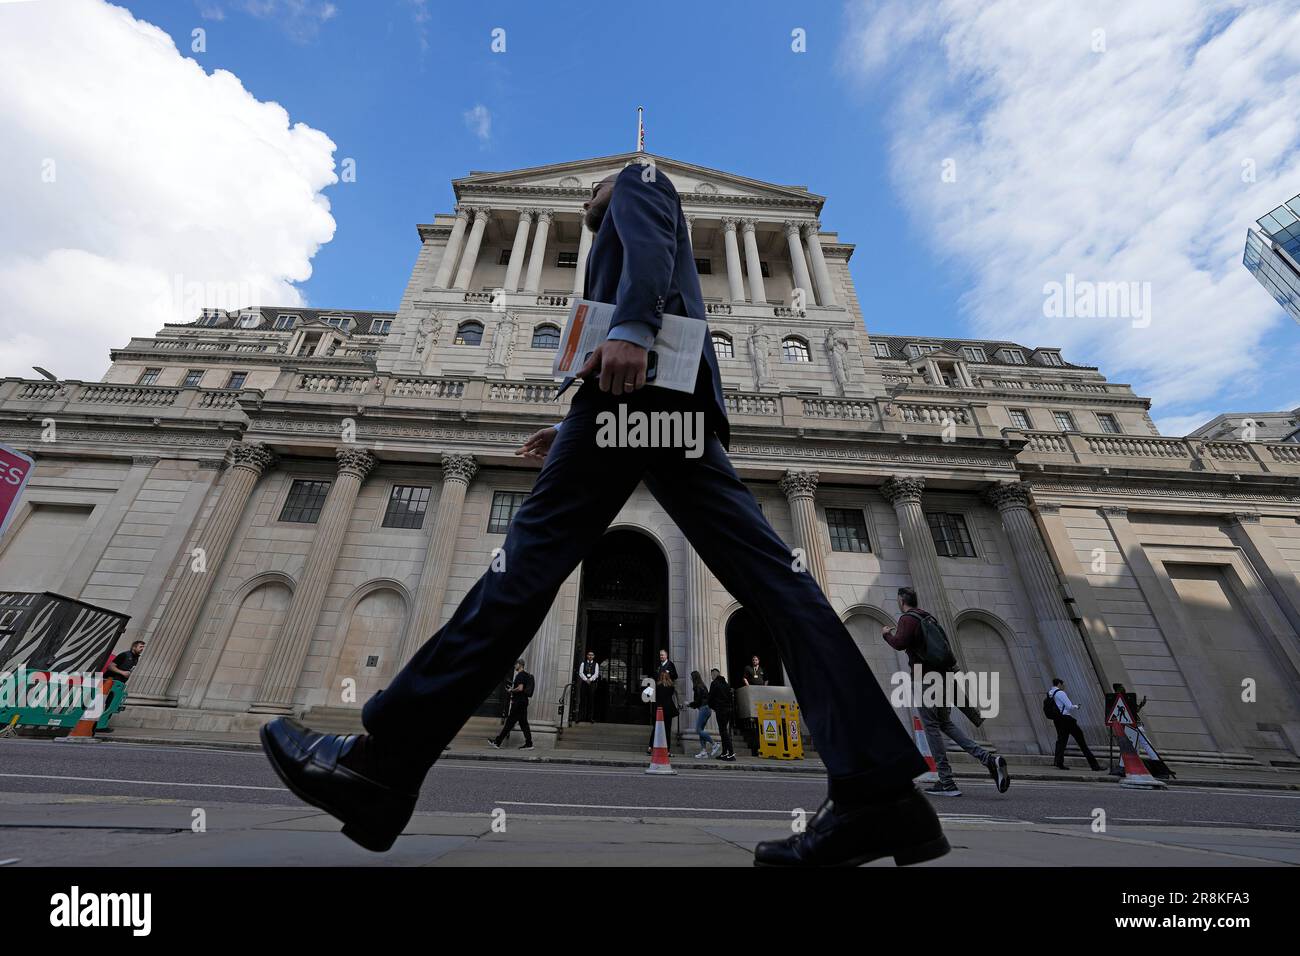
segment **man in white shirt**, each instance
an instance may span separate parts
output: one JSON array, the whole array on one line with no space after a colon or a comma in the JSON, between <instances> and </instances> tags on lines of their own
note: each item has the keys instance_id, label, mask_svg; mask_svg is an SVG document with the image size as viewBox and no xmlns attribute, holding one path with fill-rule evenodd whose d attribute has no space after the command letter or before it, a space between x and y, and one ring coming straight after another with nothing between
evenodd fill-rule
<instances>
[{"instance_id":1,"label":"man in white shirt","mask_svg":"<svg viewBox=\"0 0 1300 956\"><path fill-rule=\"evenodd\" d=\"M1088 747L1081 730L1073 715L1081 706L1073 703L1065 692L1063 679L1054 678L1047 695L1061 716L1053 718L1058 736L1055 752L1054 767L1063 770L1068 769L1063 761L1068 738L1073 737L1081 752L1094 771L1100 771L1102 768Z\"/></svg>"},{"instance_id":2,"label":"man in white shirt","mask_svg":"<svg viewBox=\"0 0 1300 956\"><path fill-rule=\"evenodd\" d=\"M584 720L590 723L594 723L593 714L596 683L600 675L600 668L593 651L588 650L583 661L577 670L579 699L577 718L575 724L580 723Z\"/></svg>"}]
</instances>

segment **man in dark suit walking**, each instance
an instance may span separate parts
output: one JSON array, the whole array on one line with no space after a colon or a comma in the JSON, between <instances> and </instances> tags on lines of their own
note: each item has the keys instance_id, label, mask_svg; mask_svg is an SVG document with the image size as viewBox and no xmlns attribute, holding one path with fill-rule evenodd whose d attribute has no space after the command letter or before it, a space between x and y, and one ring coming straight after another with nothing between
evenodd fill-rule
<instances>
[{"instance_id":1,"label":"man in dark suit walking","mask_svg":"<svg viewBox=\"0 0 1300 956\"><path fill-rule=\"evenodd\" d=\"M520 659L515 663L515 672L509 684L509 693L508 712L506 722L497 737L489 739L489 744L498 750L507 739L517 724L524 735L525 743L518 749L527 750L534 749L528 718L528 707L535 685L534 677L526 671L524 660Z\"/></svg>"},{"instance_id":2,"label":"man in dark suit walking","mask_svg":"<svg viewBox=\"0 0 1300 956\"><path fill-rule=\"evenodd\" d=\"M370 849L387 850L406 825L427 771L502 673L537 632L563 581L592 550L640 481L648 488L728 592L768 623L830 778L828 797L802 833L758 845L754 862L767 865L854 865L890 855L900 864L936 858L949 850L936 814L911 781L927 769L842 622L815 580L771 528L750 491L738 478L726 454L729 432L716 355L706 333L694 394L647 387L647 355L665 313L705 321L706 314L686 223L675 187L653 164L634 164L597 184L585 206L587 224L595 233L587 265L586 297L615 305L610 332L579 373L583 382L563 423L533 434L519 453L545 461L531 493L515 516L504 543L502 569L485 572L447 622L363 709L364 735L320 735L285 717L263 727L263 746L280 776L296 795L344 820L343 833ZM702 449L650 447L600 440L599 417L634 413L701 415L707 427Z\"/></svg>"}]
</instances>

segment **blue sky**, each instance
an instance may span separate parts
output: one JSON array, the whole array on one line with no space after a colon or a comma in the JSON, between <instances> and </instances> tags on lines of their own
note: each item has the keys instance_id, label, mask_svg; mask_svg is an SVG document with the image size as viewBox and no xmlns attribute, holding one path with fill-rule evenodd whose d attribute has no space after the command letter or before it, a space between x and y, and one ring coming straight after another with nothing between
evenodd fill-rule
<instances>
[{"instance_id":1,"label":"blue sky","mask_svg":"<svg viewBox=\"0 0 1300 956\"><path fill-rule=\"evenodd\" d=\"M1047 344L1154 399L1153 415L1164 434L1182 434L1217 414L1300 406L1300 332L1240 265L1246 226L1300 189L1300 6L1292 0L1093 0L850 0L797 4L775 0L666 1L653 7L614 2L397 0L182 0L0 2L0 249L0 369L15 375L39 363L69 377L98 380L111 349L209 305L290 304L395 310L419 247L414 225L453 208L450 181L473 170L503 170L625 152L634 146L635 107L645 106L650 152L773 182L801 184L829 198L822 225L857 247L851 266L869 331ZM1051 314L1046 291L1121 283L1142 293L1144 316ZM335 180L346 159L355 161L356 182ZM804 30L806 53L792 50L793 30ZM493 30L504 30L505 52L493 52Z\"/></svg>"}]
</instances>

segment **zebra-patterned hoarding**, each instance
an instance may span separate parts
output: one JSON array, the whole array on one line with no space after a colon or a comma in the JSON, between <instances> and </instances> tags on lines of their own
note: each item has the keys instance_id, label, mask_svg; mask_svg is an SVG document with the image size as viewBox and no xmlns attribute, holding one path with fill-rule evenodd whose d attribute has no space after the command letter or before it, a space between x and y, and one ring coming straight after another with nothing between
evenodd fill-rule
<instances>
[{"instance_id":1,"label":"zebra-patterned hoarding","mask_svg":"<svg viewBox=\"0 0 1300 956\"><path fill-rule=\"evenodd\" d=\"M30 670L60 672L100 672L129 621L129 616L50 592L0 592L0 673L26 668Z\"/></svg>"}]
</instances>

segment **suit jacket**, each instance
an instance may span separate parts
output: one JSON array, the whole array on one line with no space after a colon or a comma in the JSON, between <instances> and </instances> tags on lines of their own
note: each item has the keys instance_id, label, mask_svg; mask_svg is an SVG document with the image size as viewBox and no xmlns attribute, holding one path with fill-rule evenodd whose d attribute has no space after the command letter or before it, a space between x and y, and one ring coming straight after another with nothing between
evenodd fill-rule
<instances>
[{"instance_id":1,"label":"suit jacket","mask_svg":"<svg viewBox=\"0 0 1300 956\"><path fill-rule=\"evenodd\" d=\"M661 662L658 666L656 675L665 671L666 670L675 683L678 679L678 674L674 664L670 661Z\"/></svg>"},{"instance_id":2,"label":"suit jacket","mask_svg":"<svg viewBox=\"0 0 1300 956\"><path fill-rule=\"evenodd\" d=\"M619 174L606 215L593 240L586 264L585 298L616 305L611 321L611 329L625 322L641 322L658 333L664 312L706 321L706 313L686 223L675 187L662 170L633 163ZM706 334L694 395L706 412L706 421L725 446L729 443L729 430L718 365L710 334ZM581 387L573 403L594 400L599 388L593 380Z\"/></svg>"}]
</instances>

